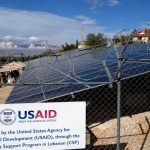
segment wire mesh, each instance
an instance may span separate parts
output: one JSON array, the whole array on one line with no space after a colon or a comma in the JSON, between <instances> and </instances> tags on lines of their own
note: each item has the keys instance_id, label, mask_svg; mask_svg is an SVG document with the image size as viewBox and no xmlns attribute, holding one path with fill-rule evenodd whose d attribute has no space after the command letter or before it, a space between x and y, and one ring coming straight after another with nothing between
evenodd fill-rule
<instances>
[{"instance_id":1,"label":"wire mesh","mask_svg":"<svg viewBox=\"0 0 150 150\"><path fill-rule=\"evenodd\" d=\"M117 147L117 150L150 150L150 94L149 96L150 88L150 55L149 44L133 44L126 47L122 46L115 47L118 53L116 57L114 50L111 48L102 49L96 48L96 50L87 50L71 52L64 56L60 56L60 58L43 58L28 62L24 73L16 84L11 84L16 86L6 101L6 103L45 102L57 102L86 101L86 131L87 141L86 150L115 150ZM120 103L118 106L118 99L120 99ZM3 85L12 85L7 83Z\"/></svg>"}]
</instances>

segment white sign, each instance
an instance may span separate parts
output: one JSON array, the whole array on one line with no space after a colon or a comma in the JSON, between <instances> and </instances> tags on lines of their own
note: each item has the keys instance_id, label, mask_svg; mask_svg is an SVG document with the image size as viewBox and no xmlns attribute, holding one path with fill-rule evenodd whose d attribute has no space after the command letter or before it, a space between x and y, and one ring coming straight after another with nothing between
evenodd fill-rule
<instances>
[{"instance_id":1,"label":"white sign","mask_svg":"<svg viewBox=\"0 0 150 150\"><path fill-rule=\"evenodd\" d=\"M85 148L85 135L86 137L85 128L85 123L86 119L85 118L86 106L85 102L66 102L62 103L43 103L9 104L1 104L0 107L0 150L10 150L8 149L15 150L55 150L80 149Z\"/></svg>"}]
</instances>

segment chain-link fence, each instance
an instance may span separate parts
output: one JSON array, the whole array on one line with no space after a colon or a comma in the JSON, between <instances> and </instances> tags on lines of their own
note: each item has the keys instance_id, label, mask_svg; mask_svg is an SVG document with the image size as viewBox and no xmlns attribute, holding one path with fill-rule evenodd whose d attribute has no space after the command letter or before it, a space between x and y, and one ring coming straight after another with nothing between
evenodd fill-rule
<instances>
[{"instance_id":1,"label":"chain-link fence","mask_svg":"<svg viewBox=\"0 0 150 150\"><path fill-rule=\"evenodd\" d=\"M150 73L137 76L127 79L121 81L121 86L120 90L121 94L121 104L120 111L121 109L120 124L120 138L120 150L150 150L150 111L150 97L149 93L150 89ZM86 150L115 150L117 146L117 91L118 85L117 87L117 82L114 82L111 89L108 84L77 93L71 95L58 98L53 100L53 102L57 102L80 101L86 101L87 106L86 115L87 122L86 126L87 134L86 132L87 143ZM52 102L51 100L46 102ZM78 86L80 85L75 85Z\"/></svg>"},{"instance_id":2,"label":"chain-link fence","mask_svg":"<svg viewBox=\"0 0 150 150\"><path fill-rule=\"evenodd\" d=\"M100 55L104 55L103 59L98 60L99 47L95 47L96 51L89 56L86 55L91 52L80 52L71 56L65 60L64 58L58 61L58 58L50 60L49 58L44 59L39 61L35 60L36 61L27 62L27 66L23 75L18 82L10 85L16 85L6 102L7 103L30 102L29 99L37 99L38 102L61 102L82 101L86 101L86 150L150 150L150 93L149 95L150 88L150 53L148 44L135 44L131 45L118 47L113 47L113 53L109 51L108 47L105 53L100 53ZM82 62L79 62L78 58L83 56ZM58 78L54 78L58 73L62 75ZM94 70L99 70L100 67L99 73ZM112 57L112 61L108 59ZM81 67L77 65L81 63ZM116 59L113 59L115 54ZM104 57L107 55L109 58ZM86 56L86 59L83 57ZM91 51L93 51L93 47Z\"/></svg>"}]
</instances>

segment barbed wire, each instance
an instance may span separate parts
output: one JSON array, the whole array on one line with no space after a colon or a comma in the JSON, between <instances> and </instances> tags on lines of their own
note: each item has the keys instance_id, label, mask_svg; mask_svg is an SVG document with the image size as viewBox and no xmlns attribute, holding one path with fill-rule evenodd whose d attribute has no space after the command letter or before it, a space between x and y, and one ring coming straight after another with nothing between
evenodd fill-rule
<instances>
[{"instance_id":1,"label":"barbed wire","mask_svg":"<svg viewBox=\"0 0 150 150\"><path fill-rule=\"evenodd\" d=\"M26 74L19 79L17 85L18 85L20 81L21 83L23 79L25 83L26 82L27 82L30 75L34 74L34 69L45 66L51 64L50 68L51 67L54 68L54 66L53 65L57 63L57 65L60 64L61 66L61 61L62 61L66 60L68 64L69 67L67 72L64 73L68 75L69 76L64 75L64 76L65 77L58 81L53 83L53 84L57 84L65 82L65 81L68 77L73 75L76 79L87 82L91 80L88 78L84 78L81 76L77 75L76 71L75 70L75 64L72 60L79 57L93 53L92 49L101 48L102 45L95 45L97 46L93 46L83 49L78 50L81 51L85 51L85 52L74 56L71 56L71 54L69 53L70 56L65 55L63 56L66 58L62 59L58 59L59 56L52 57L54 58L52 60L51 57L47 57L49 61L50 62L42 63L41 62L41 58L37 61L39 61L39 65L34 66L30 66L30 63L28 62L26 67L25 70L25 71L30 69L32 71L27 74ZM121 70L124 63L124 61L128 61L144 63L148 63L148 61L146 60L135 59L136 57L135 55L134 60L133 59L133 58L129 60L124 58L124 54L126 50L129 45L129 41L131 40L132 36L132 35L135 31L136 30L132 30L132 33L131 30L132 29L125 29L123 30L118 32L117 35L128 32L131 32L130 36L129 37L126 41L124 46L121 46L122 48L121 54L118 53L118 59L120 59L123 63L122 62L120 68L117 68L117 71L115 76L114 79L114 81L117 75L120 71ZM106 58L102 59L101 60L92 58L90 61L90 63L93 62L97 64L98 62L100 66L101 65L103 60L107 59ZM115 67L109 67L110 71L112 69L116 69L116 65ZM106 61L111 61L113 62L115 60L108 60ZM104 75L102 75L98 77L104 77ZM113 47L113 45L111 42L111 47ZM24 77L25 75L26 79L25 81ZM110 48L105 48L105 50L108 49ZM117 63L115 62L116 63L112 63L112 65ZM111 51L111 49L107 52ZM46 74L45 77L47 76ZM105 45L104 43L103 45ZM77 49L76 51L78 51ZM90 51L88 51L89 49ZM87 50L88 52L86 52ZM136 56L138 57L140 56ZM85 63L84 65L86 65ZM42 77L44 77L43 75ZM97 77L96 75L95 77ZM131 50L132 52L132 49ZM39 77L40 79L40 76Z\"/></svg>"}]
</instances>

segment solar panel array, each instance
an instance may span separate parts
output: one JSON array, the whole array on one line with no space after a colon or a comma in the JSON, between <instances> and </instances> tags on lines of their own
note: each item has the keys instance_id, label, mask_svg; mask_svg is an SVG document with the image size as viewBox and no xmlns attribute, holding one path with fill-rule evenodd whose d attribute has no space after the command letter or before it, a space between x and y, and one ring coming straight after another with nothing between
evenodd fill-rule
<instances>
[{"instance_id":1,"label":"solar panel array","mask_svg":"<svg viewBox=\"0 0 150 150\"><path fill-rule=\"evenodd\" d=\"M7 100L6 103L19 103L40 102L44 101L49 100L85 90L106 84L111 82L116 79L116 75L118 67L118 60L115 53L113 48L96 48L89 50L75 50L63 53L63 55L46 57L33 60L26 62L26 68L23 74L14 88ZM121 69L122 79L129 78L141 74L145 73L150 72L150 48L149 44L140 44L135 45L129 45L126 50L124 54L124 60L126 60ZM123 46L119 46L121 47L116 47L120 55L123 49Z\"/></svg>"}]
</instances>

